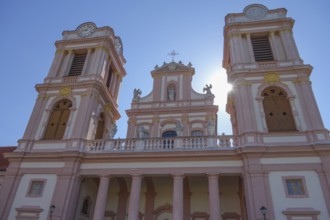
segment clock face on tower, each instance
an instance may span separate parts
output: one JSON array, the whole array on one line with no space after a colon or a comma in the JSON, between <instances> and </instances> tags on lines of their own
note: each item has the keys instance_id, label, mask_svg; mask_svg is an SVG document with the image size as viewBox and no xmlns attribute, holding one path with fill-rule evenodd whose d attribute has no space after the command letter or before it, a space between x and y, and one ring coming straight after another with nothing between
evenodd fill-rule
<instances>
[{"instance_id":1,"label":"clock face on tower","mask_svg":"<svg viewBox=\"0 0 330 220\"><path fill-rule=\"evenodd\" d=\"M94 33L94 32L96 28L94 24L90 23L85 23L87 24L84 24L79 27L78 28L78 33L81 37L85 37L89 36Z\"/></svg>"}]
</instances>

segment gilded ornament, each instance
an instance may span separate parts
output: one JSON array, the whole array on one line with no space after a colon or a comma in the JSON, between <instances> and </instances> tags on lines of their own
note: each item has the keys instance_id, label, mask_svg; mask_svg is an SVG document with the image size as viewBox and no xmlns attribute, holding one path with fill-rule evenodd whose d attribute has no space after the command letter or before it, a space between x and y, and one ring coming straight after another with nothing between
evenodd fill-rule
<instances>
[{"instance_id":1,"label":"gilded ornament","mask_svg":"<svg viewBox=\"0 0 330 220\"><path fill-rule=\"evenodd\" d=\"M104 104L104 108L103 106L104 111L109 112L111 112L112 109L111 104L106 104L105 106Z\"/></svg>"},{"instance_id":2,"label":"gilded ornament","mask_svg":"<svg viewBox=\"0 0 330 220\"><path fill-rule=\"evenodd\" d=\"M128 122L131 124L135 124L136 123L136 119L134 118L130 118Z\"/></svg>"},{"instance_id":3,"label":"gilded ornament","mask_svg":"<svg viewBox=\"0 0 330 220\"><path fill-rule=\"evenodd\" d=\"M65 54L67 52L64 50L58 50L57 49L56 54Z\"/></svg>"},{"instance_id":4,"label":"gilded ornament","mask_svg":"<svg viewBox=\"0 0 330 220\"><path fill-rule=\"evenodd\" d=\"M87 96L92 94L88 92L83 92L85 93L81 93L81 97Z\"/></svg>"},{"instance_id":5,"label":"gilded ornament","mask_svg":"<svg viewBox=\"0 0 330 220\"><path fill-rule=\"evenodd\" d=\"M274 72L268 72L270 73L266 73L264 77L264 81L267 83L275 83L280 81L280 79L278 73Z\"/></svg>"},{"instance_id":6,"label":"gilded ornament","mask_svg":"<svg viewBox=\"0 0 330 220\"><path fill-rule=\"evenodd\" d=\"M161 120L157 117L153 118L153 123L157 123Z\"/></svg>"},{"instance_id":7,"label":"gilded ornament","mask_svg":"<svg viewBox=\"0 0 330 220\"><path fill-rule=\"evenodd\" d=\"M39 94L37 98L38 99L47 99L50 97L48 95L44 94Z\"/></svg>"},{"instance_id":8,"label":"gilded ornament","mask_svg":"<svg viewBox=\"0 0 330 220\"><path fill-rule=\"evenodd\" d=\"M311 82L308 77L303 77L305 78L298 78L292 82L296 84L297 84L305 82L307 82L311 83Z\"/></svg>"},{"instance_id":9,"label":"gilded ornament","mask_svg":"<svg viewBox=\"0 0 330 220\"><path fill-rule=\"evenodd\" d=\"M253 84L252 83L248 81L243 81L238 84L240 85L245 86L249 86Z\"/></svg>"},{"instance_id":10,"label":"gilded ornament","mask_svg":"<svg viewBox=\"0 0 330 220\"><path fill-rule=\"evenodd\" d=\"M232 106L234 105L234 101L235 101L233 96L228 96L227 101L227 105Z\"/></svg>"},{"instance_id":11,"label":"gilded ornament","mask_svg":"<svg viewBox=\"0 0 330 220\"><path fill-rule=\"evenodd\" d=\"M70 95L72 91L71 87L64 87L60 88L59 92L61 96L66 96Z\"/></svg>"},{"instance_id":12,"label":"gilded ornament","mask_svg":"<svg viewBox=\"0 0 330 220\"><path fill-rule=\"evenodd\" d=\"M186 123L190 120L189 119L188 116L183 116L182 119L183 122Z\"/></svg>"}]
</instances>

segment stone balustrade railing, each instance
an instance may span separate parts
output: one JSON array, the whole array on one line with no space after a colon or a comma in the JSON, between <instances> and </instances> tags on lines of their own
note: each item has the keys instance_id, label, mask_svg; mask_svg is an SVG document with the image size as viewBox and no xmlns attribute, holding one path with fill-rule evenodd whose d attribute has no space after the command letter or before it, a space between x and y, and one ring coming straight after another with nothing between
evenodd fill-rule
<instances>
[{"instance_id":1,"label":"stone balustrade railing","mask_svg":"<svg viewBox=\"0 0 330 220\"><path fill-rule=\"evenodd\" d=\"M222 135L218 136L212 136L190 137L159 138L128 139L110 139L92 140L88 141L86 146L85 151L90 152L103 152L107 151L122 152L149 151L168 151L191 150L214 150L231 149L236 147L235 139L233 135Z\"/></svg>"}]
</instances>

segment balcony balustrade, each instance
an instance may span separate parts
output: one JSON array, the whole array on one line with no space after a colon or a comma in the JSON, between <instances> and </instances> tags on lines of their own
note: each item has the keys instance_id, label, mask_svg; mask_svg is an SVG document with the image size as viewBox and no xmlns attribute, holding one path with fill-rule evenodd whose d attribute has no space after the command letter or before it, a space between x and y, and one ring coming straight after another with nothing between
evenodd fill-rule
<instances>
[{"instance_id":1,"label":"balcony balustrade","mask_svg":"<svg viewBox=\"0 0 330 220\"><path fill-rule=\"evenodd\" d=\"M140 139L136 138L132 139L108 139L92 140L88 141L86 146L85 151L90 152L103 152L107 151L120 152L152 151L156 152L159 151L164 151L205 150L217 150L232 149L237 147L235 139L233 135L221 135L219 136L211 136L189 137L158 138L146 138Z\"/></svg>"}]
</instances>

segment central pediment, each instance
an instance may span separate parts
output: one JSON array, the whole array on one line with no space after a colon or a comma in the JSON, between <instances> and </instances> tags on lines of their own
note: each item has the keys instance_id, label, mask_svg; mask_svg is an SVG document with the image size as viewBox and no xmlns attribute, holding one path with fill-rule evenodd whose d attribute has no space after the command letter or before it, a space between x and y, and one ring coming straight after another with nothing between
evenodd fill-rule
<instances>
[{"instance_id":1,"label":"central pediment","mask_svg":"<svg viewBox=\"0 0 330 220\"><path fill-rule=\"evenodd\" d=\"M154 71L153 69L152 73L156 73L173 72L178 72L187 71L191 72L192 70L194 73L194 68L193 68L191 63L190 62L186 65L179 61L179 63L173 61L169 63L164 62L162 66L158 67L160 66L156 65Z\"/></svg>"}]
</instances>

